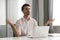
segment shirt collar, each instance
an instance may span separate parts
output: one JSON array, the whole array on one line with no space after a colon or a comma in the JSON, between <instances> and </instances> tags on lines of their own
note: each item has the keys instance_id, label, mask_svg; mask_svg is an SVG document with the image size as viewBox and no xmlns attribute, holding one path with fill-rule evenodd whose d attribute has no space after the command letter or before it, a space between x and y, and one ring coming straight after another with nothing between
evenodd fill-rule
<instances>
[{"instance_id":1,"label":"shirt collar","mask_svg":"<svg viewBox=\"0 0 60 40\"><path fill-rule=\"evenodd\" d=\"M27 21L24 17L23 16L23 21ZM30 19L28 21L31 20L31 16Z\"/></svg>"}]
</instances>

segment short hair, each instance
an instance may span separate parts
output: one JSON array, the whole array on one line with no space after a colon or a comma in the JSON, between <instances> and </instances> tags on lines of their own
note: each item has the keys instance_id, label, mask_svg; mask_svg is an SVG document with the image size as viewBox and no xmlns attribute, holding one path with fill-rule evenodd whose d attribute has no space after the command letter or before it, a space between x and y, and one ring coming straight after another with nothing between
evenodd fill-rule
<instances>
[{"instance_id":1,"label":"short hair","mask_svg":"<svg viewBox=\"0 0 60 40\"><path fill-rule=\"evenodd\" d=\"M21 9L23 12L24 7L27 6L31 6L28 4L24 4Z\"/></svg>"}]
</instances>

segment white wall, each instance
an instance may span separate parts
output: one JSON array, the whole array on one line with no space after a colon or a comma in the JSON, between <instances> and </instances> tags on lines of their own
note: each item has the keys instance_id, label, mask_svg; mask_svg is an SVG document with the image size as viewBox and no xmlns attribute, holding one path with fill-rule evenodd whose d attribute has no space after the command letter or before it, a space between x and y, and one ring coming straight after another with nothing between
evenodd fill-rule
<instances>
[{"instance_id":1,"label":"white wall","mask_svg":"<svg viewBox=\"0 0 60 40\"><path fill-rule=\"evenodd\" d=\"M18 5L17 7L18 1L16 0L7 0L7 18L13 22L14 24L18 16Z\"/></svg>"},{"instance_id":2,"label":"white wall","mask_svg":"<svg viewBox=\"0 0 60 40\"><path fill-rule=\"evenodd\" d=\"M0 25L6 25L6 19L5 21L6 17L6 1L4 0L0 0Z\"/></svg>"},{"instance_id":3,"label":"white wall","mask_svg":"<svg viewBox=\"0 0 60 40\"><path fill-rule=\"evenodd\" d=\"M22 17L23 15L21 10L21 6L25 3L25 0L21 1L22 0L7 0L7 18L13 22L15 24L17 20L18 19Z\"/></svg>"},{"instance_id":4,"label":"white wall","mask_svg":"<svg viewBox=\"0 0 60 40\"><path fill-rule=\"evenodd\" d=\"M6 37L6 0L0 0L0 38L5 37Z\"/></svg>"}]
</instances>

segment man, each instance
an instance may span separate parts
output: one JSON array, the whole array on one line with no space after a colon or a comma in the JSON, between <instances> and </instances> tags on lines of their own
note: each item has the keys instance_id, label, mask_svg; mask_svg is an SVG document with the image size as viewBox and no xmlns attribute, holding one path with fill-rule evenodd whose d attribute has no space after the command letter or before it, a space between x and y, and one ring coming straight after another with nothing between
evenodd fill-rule
<instances>
[{"instance_id":1,"label":"man","mask_svg":"<svg viewBox=\"0 0 60 40\"><path fill-rule=\"evenodd\" d=\"M38 26L36 20L32 18L28 15L30 15L30 5L29 4L25 4L21 7L23 8L21 9L24 15L23 18L22 18L18 20L17 20L15 25L7 19L6 21L11 27L16 36L21 36L21 35L25 36L26 35L30 36L33 32L34 27ZM46 26L54 21L51 19L50 19L45 23L45 27Z\"/></svg>"}]
</instances>

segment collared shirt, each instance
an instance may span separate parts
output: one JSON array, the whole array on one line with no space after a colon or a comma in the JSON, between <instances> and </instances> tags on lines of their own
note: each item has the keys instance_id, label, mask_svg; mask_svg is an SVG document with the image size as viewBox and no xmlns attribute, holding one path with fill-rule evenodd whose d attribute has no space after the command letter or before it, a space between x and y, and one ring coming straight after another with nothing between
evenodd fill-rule
<instances>
[{"instance_id":1,"label":"collared shirt","mask_svg":"<svg viewBox=\"0 0 60 40\"><path fill-rule=\"evenodd\" d=\"M24 17L22 18L18 20L17 19L16 26L17 29L21 35L32 35L33 31L33 28L37 26L38 26L37 23L38 22L34 19L30 17L31 18L27 21Z\"/></svg>"}]
</instances>

